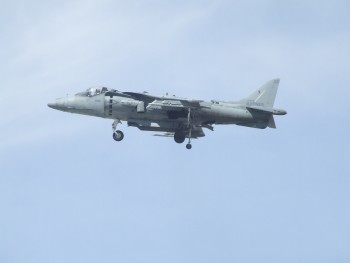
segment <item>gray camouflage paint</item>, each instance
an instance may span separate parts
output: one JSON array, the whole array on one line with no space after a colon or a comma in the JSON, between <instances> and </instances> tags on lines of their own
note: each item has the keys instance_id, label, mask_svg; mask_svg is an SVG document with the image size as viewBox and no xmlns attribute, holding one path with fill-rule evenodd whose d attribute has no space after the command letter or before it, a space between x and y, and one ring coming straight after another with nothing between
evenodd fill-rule
<instances>
[{"instance_id":1,"label":"gray camouflage paint","mask_svg":"<svg viewBox=\"0 0 350 263\"><path fill-rule=\"evenodd\" d=\"M128 125L147 131L166 132L165 136L175 136L178 132L183 138L189 138L189 145L191 138L196 138L206 136L201 128L207 128L213 130L212 124L233 124L250 127L263 129L267 127L276 128L273 115L286 115L286 110L273 108L274 103L278 88L279 83L279 79L273 79L265 84L246 98L236 102L214 101L206 101L185 99L172 96L155 96L145 93L121 92L104 88L93 88L81 93L68 97L56 99L54 103L49 103L48 106L54 109L67 112L111 119L115 120L113 127L114 132L121 132L116 130L117 124L121 121L127 121Z\"/></svg>"}]
</instances>

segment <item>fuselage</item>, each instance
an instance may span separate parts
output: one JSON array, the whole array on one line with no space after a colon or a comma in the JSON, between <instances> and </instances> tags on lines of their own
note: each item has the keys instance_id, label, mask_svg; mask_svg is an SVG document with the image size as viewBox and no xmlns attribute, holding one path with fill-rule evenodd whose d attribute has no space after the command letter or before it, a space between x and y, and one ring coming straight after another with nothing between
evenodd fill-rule
<instances>
[{"instance_id":1,"label":"fuselage","mask_svg":"<svg viewBox=\"0 0 350 263\"><path fill-rule=\"evenodd\" d=\"M111 119L116 119L129 122L138 121L152 121L156 122L161 121L182 122L187 119L188 113L178 101L165 99L161 100L156 100L146 105L142 101L131 98L119 96L108 96L103 93L92 96L86 96L78 95L56 99L56 101L47 105L52 108L63 111L73 113ZM269 118L269 114L252 112L248 110L245 106L238 103L218 101L202 101L199 108L195 111L192 117L193 124L238 124L251 123L260 119L265 121Z\"/></svg>"},{"instance_id":2,"label":"fuselage","mask_svg":"<svg viewBox=\"0 0 350 263\"><path fill-rule=\"evenodd\" d=\"M91 88L75 95L58 99L54 102L48 104L49 107L66 112L93 116L115 120L112 125L113 133L113 140L118 141L123 140L124 136L123 132L116 129L118 124L122 121L126 121L128 125L146 131L165 132L160 136L173 137L176 143L183 143L188 137L187 149L192 149L191 139L205 137L204 128L214 131L213 124L235 124L248 127L263 129L267 127L276 128L273 115L283 115L287 112L273 107L279 83L279 79L274 79L269 81L249 96L237 102L213 101L215 100L208 101L188 99L171 96L160 96L152 95L146 92L141 93L133 92L120 92L116 90L109 90L105 87L99 88Z\"/></svg>"}]
</instances>

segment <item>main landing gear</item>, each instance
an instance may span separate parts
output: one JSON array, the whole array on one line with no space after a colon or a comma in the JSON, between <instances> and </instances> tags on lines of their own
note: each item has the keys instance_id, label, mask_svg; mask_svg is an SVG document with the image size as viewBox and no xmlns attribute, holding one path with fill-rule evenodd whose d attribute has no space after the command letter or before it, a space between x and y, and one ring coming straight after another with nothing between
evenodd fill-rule
<instances>
[{"instance_id":1,"label":"main landing gear","mask_svg":"<svg viewBox=\"0 0 350 263\"><path fill-rule=\"evenodd\" d=\"M116 130L118 124L121 123L120 120L115 120L112 125L113 134L113 138L114 140L119 142L119 141L123 140L124 136L123 132L119 130Z\"/></svg>"},{"instance_id":2,"label":"main landing gear","mask_svg":"<svg viewBox=\"0 0 350 263\"><path fill-rule=\"evenodd\" d=\"M189 132L188 136L189 140L187 144L186 143L186 147L188 150L192 149L191 140L193 126L191 123L191 109L190 107L188 111L187 128ZM183 143L186 139L186 135L185 131L181 130L175 132L174 137L175 142L180 144Z\"/></svg>"},{"instance_id":3,"label":"main landing gear","mask_svg":"<svg viewBox=\"0 0 350 263\"><path fill-rule=\"evenodd\" d=\"M187 144L186 143L186 147L188 150L192 149L191 140L192 126L190 127L189 136L189 140Z\"/></svg>"},{"instance_id":4,"label":"main landing gear","mask_svg":"<svg viewBox=\"0 0 350 263\"><path fill-rule=\"evenodd\" d=\"M174 140L175 142L180 144L184 142L186 138L185 133L182 131L179 131L175 132L174 136Z\"/></svg>"},{"instance_id":5,"label":"main landing gear","mask_svg":"<svg viewBox=\"0 0 350 263\"><path fill-rule=\"evenodd\" d=\"M179 131L175 132L174 136L174 140L175 142L180 144L184 142L186 139L186 135L184 131ZM189 135L189 141L186 145L187 150L192 148L191 142L190 144L191 140L191 138ZM191 130L190 133L191 135Z\"/></svg>"},{"instance_id":6,"label":"main landing gear","mask_svg":"<svg viewBox=\"0 0 350 263\"><path fill-rule=\"evenodd\" d=\"M189 108L188 111L187 126L187 127L189 130L189 137L188 135L189 140L186 146L186 147L188 150L192 149L191 141L192 133L193 125L191 123L191 108Z\"/></svg>"}]
</instances>

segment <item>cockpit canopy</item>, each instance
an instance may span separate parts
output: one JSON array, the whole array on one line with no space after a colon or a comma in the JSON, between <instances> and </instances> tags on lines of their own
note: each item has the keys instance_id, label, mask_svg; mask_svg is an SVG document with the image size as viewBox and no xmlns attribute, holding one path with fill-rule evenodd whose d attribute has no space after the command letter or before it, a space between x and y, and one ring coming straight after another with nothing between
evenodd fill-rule
<instances>
[{"instance_id":1,"label":"cockpit canopy","mask_svg":"<svg viewBox=\"0 0 350 263\"><path fill-rule=\"evenodd\" d=\"M75 94L78 96L83 96L92 97L98 95L102 93L106 93L108 90L108 88L104 87L93 87L88 89L84 92L82 92Z\"/></svg>"}]
</instances>

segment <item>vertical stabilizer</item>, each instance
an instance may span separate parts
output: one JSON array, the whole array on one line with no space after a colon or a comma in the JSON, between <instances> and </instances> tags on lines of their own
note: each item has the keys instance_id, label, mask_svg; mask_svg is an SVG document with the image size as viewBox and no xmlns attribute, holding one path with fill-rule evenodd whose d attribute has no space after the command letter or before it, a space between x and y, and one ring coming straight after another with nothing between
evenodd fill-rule
<instances>
[{"instance_id":1,"label":"vertical stabilizer","mask_svg":"<svg viewBox=\"0 0 350 263\"><path fill-rule=\"evenodd\" d=\"M264 84L263 86L251 94L251 95L244 99L239 101L248 105L254 105L272 108L275 100L280 80L278 79L273 79Z\"/></svg>"}]
</instances>

